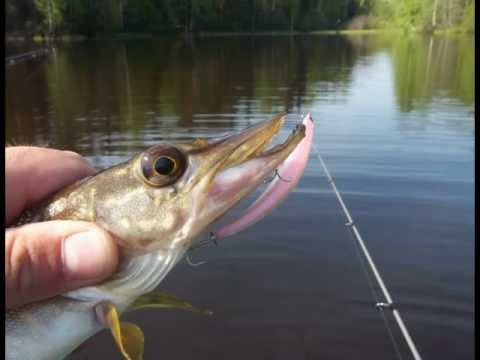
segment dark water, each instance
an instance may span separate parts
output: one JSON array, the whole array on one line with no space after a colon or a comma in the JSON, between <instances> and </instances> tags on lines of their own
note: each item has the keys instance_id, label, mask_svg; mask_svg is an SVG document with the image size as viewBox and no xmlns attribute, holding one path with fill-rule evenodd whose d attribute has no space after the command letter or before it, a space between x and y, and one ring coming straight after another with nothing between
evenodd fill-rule
<instances>
[{"instance_id":1,"label":"dark water","mask_svg":"<svg viewBox=\"0 0 480 360\"><path fill-rule=\"evenodd\" d=\"M158 141L217 135L244 127L282 111L291 114L282 138L292 129L302 113L311 112L316 124L315 142L331 172L424 359L474 359L474 41L473 37L333 36L303 37L237 37L198 39L190 41L165 39L110 43L102 42L64 46L44 61L26 62L6 69L6 119L7 141L48 145L78 151L100 167L109 166ZM178 311L142 311L126 316L145 328L147 359L396 359L395 351L378 310L351 236L344 224L345 220L313 153L305 173L295 192L276 211L248 231L193 254L194 261L208 260L207 264L194 268L182 262L168 275L161 288L200 306L216 311L212 318ZM96 336L76 359L113 359L119 357L109 333ZM386 316L404 359L411 358L388 312Z\"/></svg>"}]
</instances>

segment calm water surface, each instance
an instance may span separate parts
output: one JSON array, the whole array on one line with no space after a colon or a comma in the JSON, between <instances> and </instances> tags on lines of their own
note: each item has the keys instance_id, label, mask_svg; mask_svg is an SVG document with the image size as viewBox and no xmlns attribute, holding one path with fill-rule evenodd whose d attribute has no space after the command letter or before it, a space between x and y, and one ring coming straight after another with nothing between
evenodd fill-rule
<instances>
[{"instance_id":1,"label":"calm water surface","mask_svg":"<svg viewBox=\"0 0 480 360\"><path fill-rule=\"evenodd\" d=\"M424 359L474 359L474 41L473 37L335 36L304 37L253 37L203 38L191 40L158 39L127 42L94 42L59 47L51 57L10 67L6 69L6 141L18 144L29 143L79 151L98 167L110 166L159 141L212 136L237 130L286 110L290 119L280 137L284 138L300 119L302 113L311 112L316 124L315 142L329 168L385 280ZM374 299L353 239L344 225L345 220L313 153L304 176L287 201L260 223L241 234L194 253L193 261L208 260L207 264L194 268L182 262L168 275L161 288L216 313L212 318L176 311L141 311L125 316L144 327L146 338L145 359L398 359L380 312L374 308ZM83 359L115 359L119 357L109 333L104 332L92 339L86 349L72 358ZM411 358L388 311L386 317L404 359Z\"/></svg>"}]
</instances>

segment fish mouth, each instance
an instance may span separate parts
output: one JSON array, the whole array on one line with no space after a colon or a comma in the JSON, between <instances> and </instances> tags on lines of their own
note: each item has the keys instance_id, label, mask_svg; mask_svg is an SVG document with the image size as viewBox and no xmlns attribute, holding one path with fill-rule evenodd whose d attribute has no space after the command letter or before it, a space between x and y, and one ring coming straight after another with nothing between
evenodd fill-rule
<instances>
[{"instance_id":1,"label":"fish mouth","mask_svg":"<svg viewBox=\"0 0 480 360\"><path fill-rule=\"evenodd\" d=\"M215 160L210 172L210 183L208 187L207 205L206 210L212 212L210 219L214 221L219 218L239 202L243 198L251 193L269 177L272 173L293 151L305 136L306 128L304 124L298 124L284 142L267 149L273 138L280 130L286 119L286 114L280 114L272 119L248 128L240 133L225 137L210 144L210 152L216 156L209 156Z\"/></svg>"},{"instance_id":2,"label":"fish mouth","mask_svg":"<svg viewBox=\"0 0 480 360\"><path fill-rule=\"evenodd\" d=\"M286 121L287 115L283 113L276 116L272 119L252 126L239 133L222 138L214 142L210 145L215 153L220 154L216 160L216 164L212 169L213 178L217 176L226 170L245 165L247 162L258 159L263 159L263 162L276 163L283 161L301 140L305 135L305 126L302 124L297 125L286 140L282 143L265 150L275 136L280 130Z\"/></svg>"}]
</instances>

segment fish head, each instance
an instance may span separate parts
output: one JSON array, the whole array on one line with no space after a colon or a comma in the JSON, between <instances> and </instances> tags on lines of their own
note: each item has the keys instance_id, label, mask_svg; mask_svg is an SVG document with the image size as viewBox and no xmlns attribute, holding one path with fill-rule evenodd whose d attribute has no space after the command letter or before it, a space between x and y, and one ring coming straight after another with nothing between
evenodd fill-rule
<instances>
[{"instance_id":1,"label":"fish head","mask_svg":"<svg viewBox=\"0 0 480 360\"><path fill-rule=\"evenodd\" d=\"M189 142L165 143L157 144L134 156L131 160L100 173L81 185L81 191L68 191L70 197L68 204L92 203L85 220L93 220L117 236L120 245L124 251L130 254L141 254L160 249L168 250L179 247L190 247L198 235L246 196L256 189L264 180L293 150L305 135L304 125L299 125L290 135L286 141L268 150L264 150L285 122L286 116L282 114L270 120L255 125L235 134L210 140L198 139ZM76 193L80 193L84 200L75 202ZM92 199L85 199L86 194L91 194ZM81 211L81 206L74 211Z\"/></svg>"}]
</instances>

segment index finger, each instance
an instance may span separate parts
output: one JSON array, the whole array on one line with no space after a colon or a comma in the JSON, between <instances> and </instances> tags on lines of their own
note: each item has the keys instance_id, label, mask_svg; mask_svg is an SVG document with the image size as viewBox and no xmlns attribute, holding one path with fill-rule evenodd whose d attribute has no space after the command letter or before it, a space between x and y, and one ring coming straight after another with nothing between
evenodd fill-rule
<instances>
[{"instance_id":1,"label":"index finger","mask_svg":"<svg viewBox=\"0 0 480 360\"><path fill-rule=\"evenodd\" d=\"M5 157L5 168L6 220L6 224L9 224L19 216L23 210L35 204L53 194L68 185L80 179L95 173L96 171L85 159L78 154L73 152L46 148L21 146L6 148Z\"/></svg>"}]
</instances>

